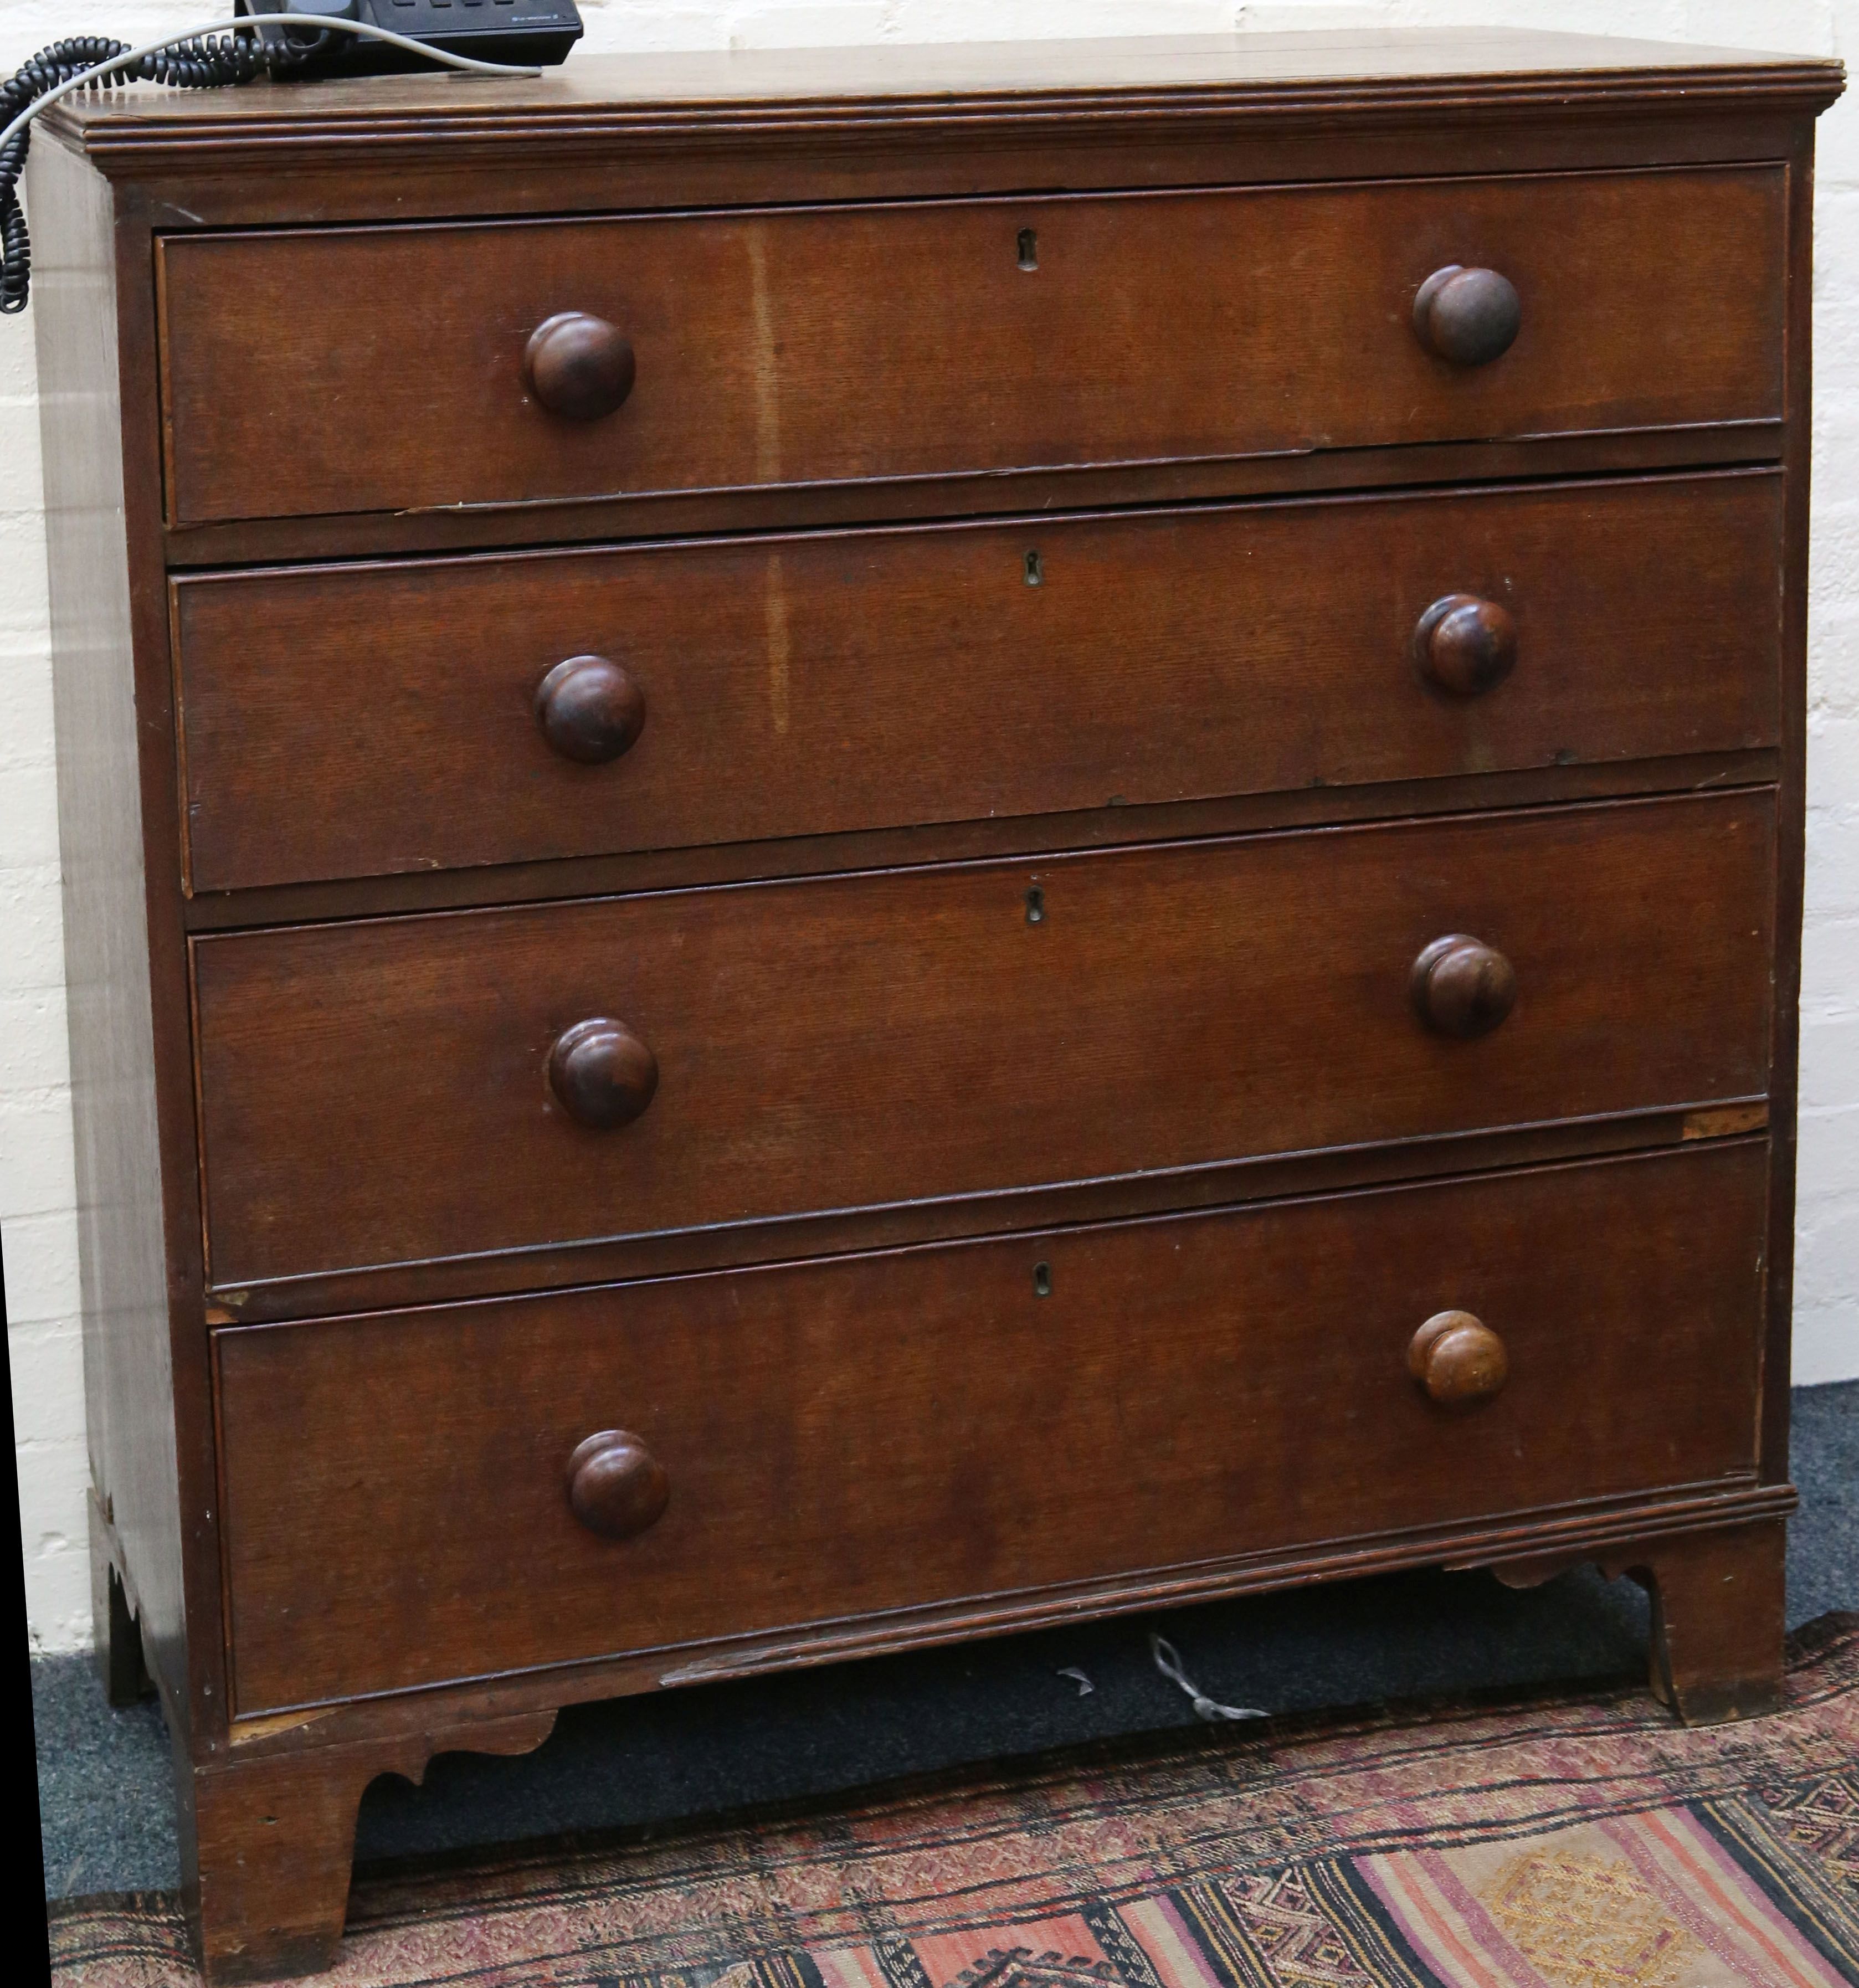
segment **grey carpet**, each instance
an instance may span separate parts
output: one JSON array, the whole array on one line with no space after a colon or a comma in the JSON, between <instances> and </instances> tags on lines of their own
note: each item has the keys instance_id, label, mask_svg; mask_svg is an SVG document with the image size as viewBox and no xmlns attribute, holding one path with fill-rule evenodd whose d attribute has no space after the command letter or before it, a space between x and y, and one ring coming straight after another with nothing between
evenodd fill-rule
<instances>
[{"instance_id":1,"label":"grey carpet","mask_svg":"<svg viewBox=\"0 0 1859 1988\"><path fill-rule=\"evenodd\" d=\"M422 1789L391 1777L374 1783L363 1802L357 1854L363 1860L507 1841L567 1831L659 1823L1087 1740L1193 1723L1187 1699L1154 1670L1147 1637L1153 1628L1170 1637L1201 1689L1228 1702L1283 1712L1553 1680L1643 1673L1645 1604L1639 1590L1583 1570L1536 1591L1513 1594L1483 1574L1413 1574L1266 1596L792 1675L570 1709L546 1746L519 1760L455 1754L434 1762ZM32 1667L46 1882L49 1895L171 1886L177 1880L166 1735L153 1702L120 1712L108 1709L88 1658L63 1656ZM1859 1604L1859 1381L1795 1393L1793 1472L1803 1503L1790 1533L1790 1622Z\"/></svg>"}]
</instances>

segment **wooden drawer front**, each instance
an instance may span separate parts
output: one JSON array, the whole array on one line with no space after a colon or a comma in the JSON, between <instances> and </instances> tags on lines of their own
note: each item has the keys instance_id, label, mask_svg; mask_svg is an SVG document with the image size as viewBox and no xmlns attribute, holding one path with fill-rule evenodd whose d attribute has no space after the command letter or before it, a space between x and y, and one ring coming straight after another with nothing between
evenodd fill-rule
<instances>
[{"instance_id":1,"label":"wooden drawer front","mask_svg":"<svg viewBox=\"0 0 1859 1988\"><path fill-rule=\"evenodd\" d=\"M1090 1582L1364 1533L1387 1534L1729 1476L1752 1469L1766 1148L1735 1145L1259 1208L433 1310L223 1332L217 1337L236 1702L242 1712L640 1649L677 1647L838 1618ZM567 1462L585 1437L610 1428L637 1436L666 1476L670 1501L649 1530L620 1541L584 1528L565 1495ZM1509 1376L1496 1396L1452 1410L1435 1405L1406 1370L1415 1328L1444 1308L1470 1310L1503 1341Z\"/></svg>"},{"instance_id":2,"label":"wooden drawer front","mask_svg":"<svg viewBox=\"0 0 1859 1988\"><path fill-rule=\"evenodd\" d=\"M1773 807L1766 792L1732 794L1152 847L1022 863L989 863L210 937L195 942L204 1174L212 1280L223 1289L313 1272L1003 1190L1283 1151L1753 1095L1766 1089ZM656 1056L657 1091L634 1122L597 1131L572 1120L550 1087L552 1049L570 1027L598 1016L624 1023ZM1409 972L1423 948L1450 933L1472 934L1509 956L1519 990L1509 1019L1474 1041L1432 1033L1414 1012Z\"/></svg>"},{"instance_id":3,"label":"wooden drawer front","mask_svg":"<svg viewBox=\"0 0 1859 1988\"><path fill-rule=\"evenodd\" d=\"M1777 418L1781 411L1785 174L1767 167L1185 193L914 203L590 220L169 236L159 246L171 512L177 522L1232 458L1261 452ZM618 411L584 419L547 412L526 386L524 356L537 327L569 312L604 320L630 341L637 378ZM1415 335L1412 306L1422 281L1450 264L1496 269L1519 295L1522 330L1502 357L1468 367L1432 356Z\"/></svg>"},{"instance_id":4,"label":"wooden drawer front","mask_svg":"<svg viewBox=\"0 0 1859 1988\"><path fill-rule=\"evenodd\" d=\"M184 579L175 583L191 881L200 890L1088 808L1256 791L1768 745L1777 736L1781 535L1780 478L1758 472L1488 493L1338 501ZM583 764L549 745L536 712L538 686L568 660L592 652L620 664L644 698L644 728L616 759ZM1425 681L1415 658L1415 627L1431 604L1458 592L1496 603L1513 617L1519 661L1496 688L1455 695Z\"/></svg>"}]
</instances>

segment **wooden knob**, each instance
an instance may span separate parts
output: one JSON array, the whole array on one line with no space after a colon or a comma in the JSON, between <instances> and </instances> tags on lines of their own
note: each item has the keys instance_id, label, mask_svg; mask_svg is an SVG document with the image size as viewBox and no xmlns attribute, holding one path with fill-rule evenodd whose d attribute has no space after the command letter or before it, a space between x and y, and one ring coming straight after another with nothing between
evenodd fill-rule
<instances>
[{"instance_id":1,"label":"wooden knob","mask_svg":"<svg viewBox=\"0 0 1859 1988\"><path fill-rule=\"evenodd\" d=\"M1463 1310L1448 1310L1431 1317L1416 1332L1407 1351L1409 1371L1435 1402L1452 1405L1489 1398L1502 1390L1508 1375L1508 1355L1501 1337L1475 1316Z\"/></svg>"},{"instance_id":2,"label":"wooden knob","mask_svg":"<svg viewBox=\"0 0 1859 1988\"><path fill-rule=\"evenodd\" d=\"M539 682L534 700L536 718L550 746L565 757L584 763L601 764L618 759L634 745L642 731L646 714L645 695L636 678L621 664L597 654L573 657L554 666Z\"/></svg>"},{"instance_id":3,"label":"wooden knob","mask_svg":"<svg viewBox=\"0 0 1859 1988\"><path fill-rule=\"evenodd\" d=\"M630 342L610 323L590 315L571 312L552 316L531 334L523 357L523 375L526 384L540 405L560 417L580 421L593 421L612 414L627 399L634 383L637 363Z\"/></svg>"},{"instance_id":4,"label":"wooden knob","mask_svg":"<svg viewBox=\"0 0 1859 1988\"><path fill-rule=\"evenodd\" d=\"M639 1437L625 1430L606 1430L589 1436L577 1446L570 1460L567 1475L568 1496L576 1517L590 1530L610 1539L627 1540L646 1531L662 1516L669 1500L669 1483L665 1471Z\"/></svg>"},{"instance_id":5,"label":"wooden knob","mask_svg":"<svg viewBox=\"0 0 1859 1988\"><path fill-rule=\"evenodd\" d=\"M594 1129L612 1129L635 1121L649 1106L659 1081L657 1060L650 1046L623 1023L608 1018L591 1018L573 1026L557 1039L549 1059L549 1077L556 1094L570 1114L582 1124Z\"/></svg>"},{"instance_id":6,"label":"wooden knob","mask_svg":"<svg viewBox=\"0 0 1859 1988\"><path fill-rule=\"evenodd\" d=\"M1489 363L1508 350L1517 336L1521 324L1521 302L1512 283L1495 270L1452 265L1435 272L1420 286L1414 306L1414 323L1421 343L1438 357L1458 367L1469 367Z\"/></svg>"},{"instance_id":7,"label":"wooden knob","mask_svg":"<svg viewBox=\"0 0 1859 1988\"><path fill-rule=\"evenodd\" d=\"M1467 593L1453 593L1435 601L1420 619L1414 638L1415 658L1423 673L1437 687L1457 697L1473 697L1492 689L1510 674L1517 658L1517 636L1515 620L1503 606Z\"/></svg>"},{"instance_id":8,"label":"wooden knob","mask_svg":"<svg viewBox=\"0 0 1859 1988\"><path fill-rule=\"evenodd\" d=\"M1510 1013L1516 997L1516 976L1511 964L1501 952L1473 937L1456 933L1437 939L1422 951L1413 965L1411 985L1414 1004L1424 1022L1438 1033L1463 1040L1474 1039L1496 1028Z\"/></svg>"}]
</instances>

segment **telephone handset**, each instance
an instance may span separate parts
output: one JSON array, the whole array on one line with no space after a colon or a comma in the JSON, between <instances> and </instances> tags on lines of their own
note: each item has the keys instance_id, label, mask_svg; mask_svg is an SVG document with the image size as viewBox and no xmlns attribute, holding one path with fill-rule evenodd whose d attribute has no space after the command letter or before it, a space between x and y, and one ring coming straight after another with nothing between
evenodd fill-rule
<instances>
[{"instance_id":1,"label":"telephone handset","mask_svg":"<svg viewBox=\"0 0 1859 1988\"><path fill-rule=\"evenodd\" d=\"M235 12L259 19L285 12L388 29L431 49L510 64L559 64L584 31L573 0L238 0ZM293 42L303 57L297 73L359 73L417 68L422 59L417 53L368 38L328 31L317 46L314 29L278 28L265 32L267 42L275 36Z\"/></svg>"},{"instance_id":2,"label":"telephone handset","mask_svg":"<svg viewBox=\"0 0 1859 1988\"><path fill-rule=\"evenodd\" d=\"M573 0L236 0L236 18L135 48L105 36L70 37L43 49L0 86L0 315L23 312L29 298L31 243L18 191L35 116L60 97L105 80L154 82L185 88L214 88L259 79L419 67L431 63L484 76L534 77L541 66L561 63L583 31Z\"/></svg>"}]
</instances>

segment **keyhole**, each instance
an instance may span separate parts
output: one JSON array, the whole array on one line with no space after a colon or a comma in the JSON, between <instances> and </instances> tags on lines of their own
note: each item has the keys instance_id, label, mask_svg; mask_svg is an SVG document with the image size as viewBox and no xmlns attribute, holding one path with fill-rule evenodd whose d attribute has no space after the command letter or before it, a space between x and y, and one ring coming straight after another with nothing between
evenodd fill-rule
<instances>
[{"instance_id":1,"label":"keyhole","mask_svg":"<svg viewBox=\"0 0 1859 1988\"><path fill-rule=\"evenodd\" d=\"M1038 267L1037 232L1031 228L1024 228L1019 232L1018 238L1018 266L1023 271L1035 271Z\"/></svg>"},{"instance_id":2,"label":"keyhole","mask_svg":"<svg viewBox=\"0 0 1859 1988\"><path fill-rule=\"evenodd\" d=\"M1033 1286L1036 1297L1042 1298L1048 1297L1052 1294L1053 1283L1051 1269L1049 1263L1043 1261L1036 1264L1033 1270Z\"/></svg>"},{"instance_id":3,"label":"keyhole","mask_svg":"<svg viewBox=\"0 0 1859 1988\"><path fill-rule=\"evenodd\" d=\"M1042 556L1037 549L1030 549L1026 553L1024 565L1025 583L1029 587L1038 587L1043 584L1043 569Z\"/></svg>"},{"instance_id":4,"label":"keyhole","mask_svg":"<svg viewBox=\"0 0 1859 1988\"><path fill-rule=\"evenodd\" d=\"M1044 921L1046 915L1044 896L1041 887L1033 886L1026 890L1025 898L1026 921L1029 925L1037 925Z\"/></svg>"}]
</instances>

